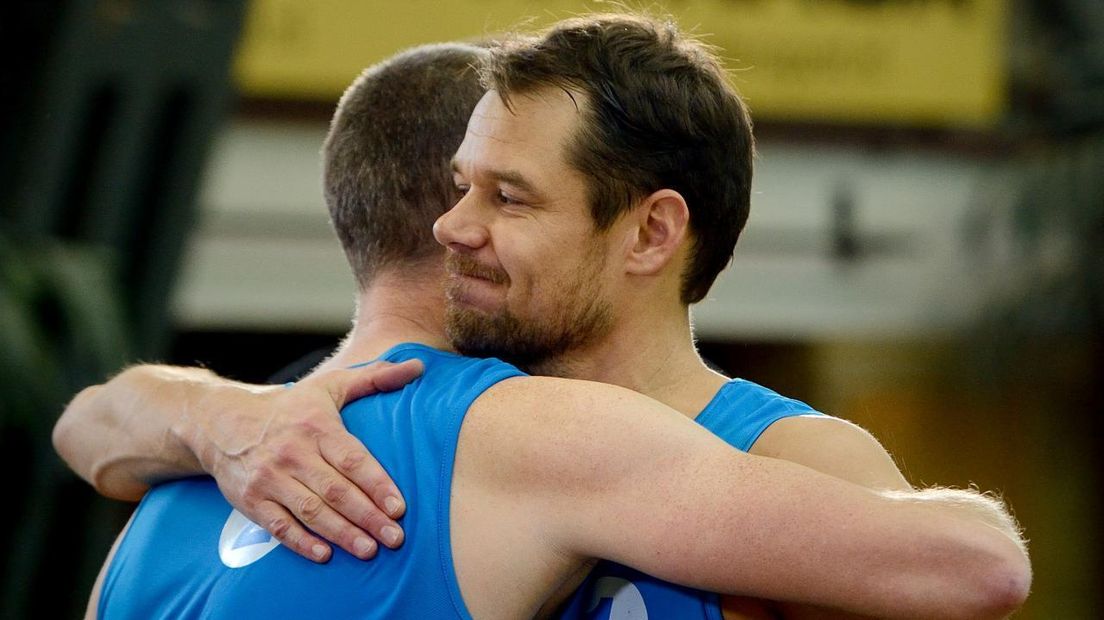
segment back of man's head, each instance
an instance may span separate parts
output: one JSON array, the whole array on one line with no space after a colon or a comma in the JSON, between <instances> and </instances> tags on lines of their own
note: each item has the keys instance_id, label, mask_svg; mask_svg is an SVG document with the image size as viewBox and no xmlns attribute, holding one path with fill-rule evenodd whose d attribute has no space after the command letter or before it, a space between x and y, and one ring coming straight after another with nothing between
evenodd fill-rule
<instances>
[{"instance_id":1,"label":"back of man's head","mask_svg":"<svg viewBox=\"0 0 1104 620\"><path fill-rule=\"evenodd\" d=\"M728 263L749 211L753 150L750 117L716 58L705 45L681 35L674 24L633 15L596 15L561 21L536 38L522 38L496 47L482 71L483 82L510 106L510 96L555 86L582 95L583 120L569 147L568 162L587 178L591 214L598 230L604 230L642 198L664 187L678 191L689 205L693 246L682 276L681 297L683 303L699 302Z\"/></svg>"},{"instance_id":2,"label":"back of man's head","mask_svg":"<svg viewBox=\"0 0 1104 620\"><path fill-rule=\"evenodd\" d=\"M323 181L325 198L336 231L361 290L367 288L382 268L415 265L431 259L440 261L441 248L432 237L433 222L460 198L453 184L449 162L463 138L471 112L484 93L475 68L486 54L486 49L462 44L441 44L412 48L365 70L346 91L340 101L323 148Z\"/></svg>"}]
</instances>

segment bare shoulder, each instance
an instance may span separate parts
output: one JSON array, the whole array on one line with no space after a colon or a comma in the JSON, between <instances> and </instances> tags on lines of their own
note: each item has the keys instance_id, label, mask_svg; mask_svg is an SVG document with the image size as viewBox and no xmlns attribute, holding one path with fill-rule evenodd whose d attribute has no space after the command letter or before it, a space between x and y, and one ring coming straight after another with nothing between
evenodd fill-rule
<instances>
[{"instance_id":1,"label":"bare shoulder","mask_svg":"<svg viewBox=\"0 0 1104 620\"><path fill-rule=\"evenodd\" d=\"M659 402L633 391L617 386L596 382L545 377L515 377L498 383L486 391L475 400L468 414L475 426L487 424L496 433L518 433L522 435L558 430L554 436L567 436L584 440L595 432L613 429L626 424L638 425L642 424L646 427L669 424L671 420L683 417Z\"/></svg>"},{"instance_id":2,"label":"bare shoulder","mask_svg":"<svg viewBox=\"0 0 1104 620\"><path fill-rule=\"evenodd\" d=\"M789 417L776 421L763 432L750 450L752 454L790 461L870 488L903 490L911 488L889 454L873 435L854 423L835 417L810 415Z\"/></svg>"},{"instance_id":3,"label":"bare shoulder","mask_svg":"<svg viewBox=\"0 0 1104 620\"><path fill-rule=\"evenodd\" d=\"M669 443L670 434L702 432L691 421L658 402L625 388L594 382L543 377L517 377L500 382L482 394L472 405L462 427L461 442L481 446L475 464L502 484L514 483L530 490L544 482L559 488L600 485L624 473L629 463L638 462L640 453Z\"/></svg>"},{"instance_id":4,"label":"bare shoulder","mask_svg":"<svg viewBox=\"0 0 1104 620\"><path fill-rule=\"evenodd\" d=\"M601 547L603 529L616 515L612 507L625 505L626 501L613 501L623 489L640 486L627 477L642 465L638 442L655 445L654 440L628 429L634 414L646 429L653 424L643 420L668 419L661 405L630 391L601 384L551 378L517 377L496 384L474 400L461 425L452 483L451 521L454 558L463 595L474 617L493 617L506 608L517 612L505 616L533 616L538 609L526 607L534 600L541 600ZM502 582L513 584L504 592Z\"/></svg>"}]
</instances>

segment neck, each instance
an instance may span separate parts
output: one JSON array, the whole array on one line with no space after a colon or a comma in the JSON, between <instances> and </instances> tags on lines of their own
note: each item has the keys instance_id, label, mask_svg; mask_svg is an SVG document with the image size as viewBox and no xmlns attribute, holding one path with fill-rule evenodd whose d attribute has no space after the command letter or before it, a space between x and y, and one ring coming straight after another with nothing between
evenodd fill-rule
<instances>
[{"instance_id":1,"label":"neck","mask_svg":"<svg viewBox=\"0 0 1104 620\"><path fill-rule=\"evenodd\" d=\"M444 302L441 283L444 274L439 270L426 269L420 272L409 270L380 272L373 280L371 286L359 292L353 327L335 354L318 367L314 372L345 367L358 363L375 359L397 344L412 342L447 350L451 348L443 336Z\"/></svg>"},{"instance_id":2,"label":"neck","mask_svg":"<svg viewBox=\"0 0 1104 620\"><path fill-rule=\"evenodd\" d=\"M665 308L639 301L620 305L633 310L615 318L613 330L604 338L530 368L533 374L551 375L610 383L631 389L655 399L692 418L697 416L727 379L704 364L694 343L688 308L680 304L674 304ZM639 312L641 307L652 311Z\"/></svg>"}]
</instances>

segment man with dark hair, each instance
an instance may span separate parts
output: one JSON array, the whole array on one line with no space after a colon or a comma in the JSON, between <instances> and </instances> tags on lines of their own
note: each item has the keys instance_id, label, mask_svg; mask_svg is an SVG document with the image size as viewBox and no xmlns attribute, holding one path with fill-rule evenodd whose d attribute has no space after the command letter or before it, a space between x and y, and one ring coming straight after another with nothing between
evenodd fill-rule
<instances>
[{"instance_id":1,"label":"man with dark hair","mask_svg":"<svg viewBox=\"0 0 1104 620\"><path fill-rule=\"evenodd\" d=\"M679 36L672 24L625 16L596 16L560 22L538 39L524 39L494 48L481 74L489 90L473 113L468 132L453 161L454 179L466 196L435 224L436 237L450 249L446 334L462 354L498 356L537 374L591 379L624 386L666 403L743 451L786 458L875 489L913 491L880 445L864 430L743 380L730 381L709 369L696 354L687 305L701 298L730 258L749 205L752 142L747 110L705 48ZM610 583L653 616L674 617L719 613L720 602L712 594L669 586L640 573L602 563L572 602L570 615L588 612L606 617ZM988 502L977 493L928 490L914 496L937 502ZM793 615L810 610L787 606L781 611Z\"/></svg>"},{"instance_id":2,"label":"man with dark hair","mask_svg":"<svg viewBox=\"0 0 1104 620\"><path fill-rule=\"evenodd\" d=\"M684 270L681 298L686 305L702 301L718 274L726 267L749 214L754 148L750 115L715 56L701 44L680 34L674 23L626 15L601 15L558 22L540 40L517 39L495 47L480 73L485 86L497 93L508 109L512 98L552 87L586 97L578 102L580 119L564 154L571 167L586 179L588 204L597 231L605 231L642 199L661 187L674 189L690 204L691 257Z\"/></svg>"},{"instance_id":3,"label":"man with dark hair","mask_svg":"<svg viewBox=\"0 0 1104 620\"><path fill-rule=\"evenodd\" d=\"M1013 528L997 504L969 494L877 493L791 465L736 452L688 421L704 409L759 445L758 435L811 410L746 382L729 382L704 368L692 346L686 303L703 295L728 257L746 213L746 197L728 248L702 245L710 215L700 220L681 192L712 201L709 176L697 183L692 171L670 169L698 161L708 170L710 122L647 151L634 114L663 116L655 97L636 110L606 81L557 69L571 79L508 86L482 97L453 163L456 185L465 197L435 225L438 239L449 247L448 324L464 349L482 352L490 347L540 372L619 383L656 397L680 412L614 387L521 377L505 365L448 357L414 345L386 346L411 340L439 346L443 310L430 261L394 261L362 279L356 327L327 369L378 356L393 362L417 357L426 365L426 376L400 392L359 401L345 410L345 422L384 462L401 487L418 491L406 517L407 547L360 571L367 583L351 584L348 556L338 553L320 573L266 598L266 605L319 597L306 582L371 594L390 587L387 611L513 617L556 603L556 587L577 582L598 556L617 560L666 579L712 590L794 600L885 616L1000 615L1020 604L1030 572ZM557 50L552 40L607 72L601 49L620 40L616 32L655 27L645 21L610 18L568 23L529 45ZM200 501L179 483L158 489L144 503L119 552L130 560L114 564L105 589L141 584L124 566L141 566L159 506ZM211 395L180 380L175 403L193 414L174 423L172 436L183 439L161 458L190 450L218 477L224 446L210 447L210 407L190 400ZM649 163L618 176L606 198L580 162L588 157L614 164L620 154L602 149L603 114L629 118L622 130ZM836 420L826 430L867 452L861 459L824 469L875 468L866 481L884 489L904 481L875 441ZM112 463L135 456L125 448L104 459L101 445L73 451L70 439L81 426L61 420L56 437L77 470L103 484ZM302 480L327 500L293 514L317 529L334 530L323 520L359 512L345 502L350 487L328 480ZM228 608L257 590L224 591L230 572L209 559L162 569L171 577L213 572L214 579L192 587ZM361 450L326 448L337 439L326 434L316 449L348 479L360 483ZM263 522L300 551L314 540L285 514ZM138 367L113 380L114 389L148 394L158 370ZM70 410L115 409L108 391L91 390L77 398ZM544 49L507 49L490 67L510 66L508 54L538 63ZM795 460L828 459L801 453L803 432L797 426L780 436L794 446ZM750 166L746 113L736 97L736 107L718 104L718 118L734 108L744 120L727 121L745 136ZM418 591L409 581L436 551L441 561ZM646 33L617 53L676 44ZM659 62L639 70L683 72L689 82L702 78L689 66ZM225 518L229 506L210 496L212 483L193 491ZM327 162L327 197L333 211L340 190ZM249 570L295 559L280 548ZM420 418L441 423L418 431L395 421ZM340 533L334 540L363 558L362 545ZM252 530L235 531L227 520L229 551ZM446 371L463 372L462 385L442 388ZM389 486L372 497L383 504L395 494ZM418 454L429 455L435 467L418 469ZM287 392L326 382L320 374ZM366 528L387 541L388 524ZM593 100L609 95L610 107L603 113ZM179 472L198 466L184 455ZM382 426L398 429L390 439L377 430ZM424 413L410 403L437 403Z\"/></svg>"},{"instance_id":4,"label":"man with dark hair","mask_svg":"<svg viewBox=\"0 0 1104 620\"><path fill-rule=\"evenodd\" d=\"M481 70L481 78L490 91L471 122L478 123L483 112L497 116L468 130L474 140L517 116L517 108L552 90L567 97L578 119L562 138L563 154L545 144L537 144L525 155L503 150L504 167L514 174L516 159L528 154L546 159L538 168L547 172L554 161L576 176L584 189L574 202L588 207L590 217L575 220L593 225L593 241L609 235L615 226L628 223L656 191L669 190L657 204L664 215L684 219L668 238L678 285L674 299L675 315L661 320L682 332L676 344L689 351L682 368L703 368L690 340L687 306L702 299L730 259L749 212L753 151L751 122L744 103L728 83L718 61L701 45L680 35L673 23L622 15L590 16L558 23L538 39L521 38L495 46ZM559 293L539 300L559 306L555 311L534 312L528 320L516 320L509 309L489 316L454 303L450 308L448 335L458 349L469 355L497 355L538 374L560 374L555 368L572 349L593 350L619 322L610 316L616 312L594 292L604 257L591 242L574 259L579 265L565 266L571 259L557 261L576 281L573 286L546 287ZM450 262L471 268L470 252L450 252ZM635 361L644 355L637 349L615 353L617 358ZM535 202L519 190L509 197L522 204ZM645 315L638 311L643 304L625 306L620 314ZM439 241L455 249L464 245L438 235ZM490 179L501 185L513 183L530 179ZM437 224L447 236L449 216ZM463 150L454 161L454 167L467 159ZM464 170L455 170L464 188Z\"/></svg>"}]
</instances>

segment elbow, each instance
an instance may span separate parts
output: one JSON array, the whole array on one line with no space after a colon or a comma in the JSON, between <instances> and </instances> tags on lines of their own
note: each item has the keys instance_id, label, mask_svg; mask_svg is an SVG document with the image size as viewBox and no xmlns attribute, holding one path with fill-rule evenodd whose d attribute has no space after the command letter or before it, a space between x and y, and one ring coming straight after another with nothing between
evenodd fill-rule
<instances>
[{"instance_id":1,"label":"elbow","mask_svg":"<svg viewBox=\"0 0 1104 620\"><path fill-rule=\"evenodd\" d=\"M103 386L95 385L84 389L73 398L55 424L51 434L51 439L54 450L73 472L93 487L97 493L106 497L128 501L135 501L143 495L145 487L115 473L117 465L112 455L103 451L103 444L88 437L90 433L107 433L111 430L100 425L100 421L93 415L94 409L93 405Z\"/></svg>"},{"instance_id":2,"label":"elbow","mask_svg":"<svg viewBox=\"0 0 1104 620\"><path fill-rule=\"evenodd\" d=\"M54 425L51 435L51 440L54 450L71 469L85 480L91 483L91 472L83 465L80 436L80 423L79 416L75 411L79 410L82 404L94 398L101 386L91 386L81 391L72 399Z\"/></svg>"},{"instance_id":3,"label":"elbow","mask_svg":"<svg viewBox=\"0 0 1104 620\"><path fill-rule=\"evenodd\" d=\"M72 433L70 429L70 424L64 412L55 423L51 435L51 440L53 448L58 455L67 463L69 463L69 457Z\"/></svg>"},{"instance_id":4,"label":"elbow","mask_svg":"<svg viewBox=\"0 0 1104 620\"><path fill-rule=\"evenodd\" d=\"M1025 551L1008 539L997 554L978 554L985 559L981 565L976 567L972 579L968 583L972 584L967 595L967 603L959 608L962 618L979 619L993 619L1006 618L1016 612L1024 603L1029 595L1032 581L1032 572L1029 559Z\"/></svg>"},{"instance_id":5,"label":"elbow","mask_svg":"<svg viewBox=\"0 0 1104 620\"><path fill-rule=\"evenodd\" d=\"M138 501L149 487L146 482L134 476L136 467L124 448L127 439L116 421L99 413L108 408L100 401L107 393L102 385L95 385L84 389L73 398L55 424L51 434L52 447L70 469L94 488L99 494L109 498L127 501Z\"/></svg>"},{"instance_id":6,"label":"elbow","mask_svg":"<svg viewBox=\"0 0 1104 620\"><path fill-rule=\"evenodd\" d=\"M1032 581L1032 571L1029 558L1017 535L1012 532L1004 532L984 524L981 528L971 528L947 539L955 541L944 553L939 553L940 558L925 569L932 580L909 578L909 584L925 583L924 594L921 598L922 604L902 615L906 617L943 618L950 620L986 620L1006 618L1015 613L1025 602L1030 592Z\"/></svg>"},{"instance_id":7,"label":"elbow","mask_svg":"<svg viewBox=\"0 0 1104 620\"><path fill-rule=\"evenodd\" d=\"M1026 554L1017 548L1009 557L1001 561L994 562L988 571L981 588L983 605L987 612L982 617L999 618L1006 618L1021 608L1029 595L1032 581L1032 570Z\"/></svg>"}]
</instances>

